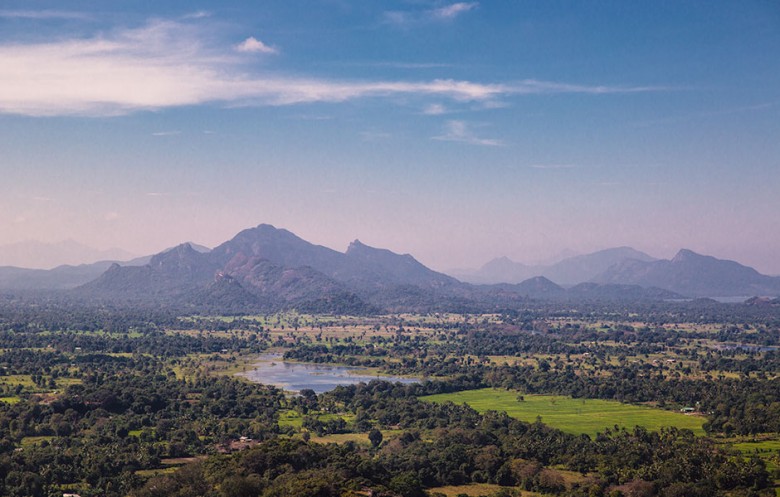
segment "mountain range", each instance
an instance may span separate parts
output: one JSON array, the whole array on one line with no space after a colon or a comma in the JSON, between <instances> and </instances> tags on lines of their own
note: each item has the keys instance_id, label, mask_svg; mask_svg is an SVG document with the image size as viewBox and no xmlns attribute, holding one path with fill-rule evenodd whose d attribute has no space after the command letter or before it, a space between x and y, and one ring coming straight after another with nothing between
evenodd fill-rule
<instances>
[{"instance_id":1,"label":"mountain range","mask_svg":"<svg viewBox=\"0 0 780 497\"><path fill-rule=\"evenodd\" d=\"M626 285L665 290L689 297L724 297L775 296L780 295L780 277L763 275L754 269L736 262L699 254L683 248L670 260L659 260L629 247L619 247L567 258L551 265L529 266L514 262L505 257L494 259L475 271L459 274L460 279L468 282L484 284L513 283L525 287L540 277L560 285L583 289L582 284ZM556 293L548 287L542 294Z\"/></svg>"},{"instance_id":2,"label":"mountain range","mask_svg":"<svg viewBox=\"0 0 780 497\"><path fill-rule=\"evenodd\" d=\"M698 254L690 250L682 249L670 260L645 261L629 259L618 262L596 277L592 281L602 283L616 283L637 285L645 287L655 286L693 297L712 297L768 295L776 296L780 294L780 277L762 275L754 269L736 262Z\"/></svg>"},{"instance_id":3,"label":"mountain range","mask_svg":"<svg viewBox=\"0 0 780 497\"><path fill-rule=\"evenodd\" d=\"M462 271L454 275L462 281L478 284L511 283L518 283L537 276L542 276L551 280L560 285L574 285L594 279L613 265L626 260L634 260L648 262L657 260L642 252L629 247L619 247L599 251L590 254L568 257L556 263L545 265L527 265L513 261L506 257L497 258L490 261L477 270L473 271Z\"/></svg>"},{"instance_id":4,"label":"mountain range","mask_svg":"<svg viewBox=\"0 0 780 497\"><path fill-rule=\"evenodd\" d=\"M121 255L128 253L120 250L103 252L99 251L95 253L103 255L112 254L119 258L99 260L93 263L76 265L64 264L51 269L33 269L24 267L8 266L0 266L0 289L11 290L66 290L74 288L94 280L107 270L112 264L119 263L124 266L141 266L149 263L153 256L143 256L130 259ZM39 259L47 255L52 247L56 247L60 244L39 244L39 242L32 242L23 245L33 252L40 246L44 247L44 251L35 257ZM195 244L190 244L197 250L201 252L208 252L208 248ZM86 257L84 252L79 252L80 257ZM55 257L45 260L59 260ZM0 258L4 262L9 259ZM14 247L21 247L19 243ZM76 244L81 247L85 246Z\"/></svg>"},{"instance_id":5,"label":"mountain range","mask_svg":"<svg viewBox=\"0 0 780 497\"><path fill-rule=\"evenodd\" d=\"M417 292L444 292L448 298L454 298L456 289L464 285L453 278L429 269L410 256L370 247L355 240L344 253L305 241L288 231L265 224L242 231L230 240L205 253L194 250L190 244L183 244L152 257L148 264L137 266L112 265L96 279L73 290L78 295L91 298L116 298L169 300L200 306L213 304L220 308L232 307L238 302L262 309L296 308L303 311L360 312L395 306Z\"/></svg>"},{"instance_id":6,"label":"mountain range","mask_svg":"<svg viewBox=\"0 0 780 497\"><path fill-rule=\"evenodd\" d=\"M103 250L96 249L72 240L65 240L60 242L48 243L37 241L27 241L4 245L0 245L0 263L4 266L10 266L24 268L48 269L64 265L79 265L85 261L128 260L136 256L122 249L114 248Z\"/></svg>"},{"instance_id":7,"label":"mountain range","mask_svg":"<svg viewBox=\"0 0 780 497\"><path fill-rule=\"evenodd\" d=\"M749 295L780 296L780 278L765 276L746 266L683 250L672 260L657 260L628 246L572 257L548 266L524 266L503 258L487 263L471 281L489 281L493 284L468 283L428 268L409 255L368 246L355 239L344 253L311 243L286 230L262 224L244 231L211 250L187 242L152 256L124 262L101 262L89 265L63 266L50 270L0 267L0 289L34 289L59 290L74 298L163 304L170 303L197 309L238 312L270 311L293 308L306 312L362 313L383 310L432 310L485 311L520 306L529 298L559 300L658 300L705 296Z\"/></svg>"}]
</instances>

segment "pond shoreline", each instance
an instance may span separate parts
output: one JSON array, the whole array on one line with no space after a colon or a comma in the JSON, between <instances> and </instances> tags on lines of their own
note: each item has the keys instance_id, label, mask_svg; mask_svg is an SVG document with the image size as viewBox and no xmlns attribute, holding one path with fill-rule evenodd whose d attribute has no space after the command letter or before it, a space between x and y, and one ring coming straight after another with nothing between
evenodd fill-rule
<instances>
[{"instance_id":1,"label":"pond shoreline","mask_svg":"<svg viewBox=\"0 0 780 497\"><path fill-rule=\"evenodd\" d=\"M252 369L236 374L253 382L275 386L289 392L296 394L304 389L311 389L319 394L333 389L337 386L355 384L377 380L406 383L420 382L420 378L414 378L375 374L368 369L356 366L288 361L284 360L282 353L263 353L252 364Z\"/></svg>"}]
</instances>

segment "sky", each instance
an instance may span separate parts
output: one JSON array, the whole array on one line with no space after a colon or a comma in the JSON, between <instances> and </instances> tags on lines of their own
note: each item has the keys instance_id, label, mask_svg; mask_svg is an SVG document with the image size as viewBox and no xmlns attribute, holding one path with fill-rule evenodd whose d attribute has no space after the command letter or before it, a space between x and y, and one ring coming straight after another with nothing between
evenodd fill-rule
<instances>
[{"instance_id":1,"label":"sky","mask_svg":"<svg viewBox=\"0 0 780 497\"><path fill-rule=\"evenodd\" d=\"M71 239L101 250L118 247L141 256L188 240L214 247L243 229L265 222L291 231L309 241L343 251L353 240L407 254L438 270L478 267L497 256L528 262L625 245L668 259L681 248L742 262L769 274L780 274L780 9L777 1L529 1L493 2L328 0L112 2L5 0L0 5L0 246L30 240L53 242Z\"/></svg>"}]
</instances>

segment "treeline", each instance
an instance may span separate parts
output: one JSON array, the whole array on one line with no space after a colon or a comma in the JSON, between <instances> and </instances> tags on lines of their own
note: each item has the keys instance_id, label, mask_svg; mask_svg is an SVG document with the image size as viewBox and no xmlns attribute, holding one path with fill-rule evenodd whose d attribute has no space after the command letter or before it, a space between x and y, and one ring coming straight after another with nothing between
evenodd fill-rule
<instances>
[{"instance_id":1,"label":"treeline","mask_svg":"<svg viewBox=\"0 0 780 497\"><path fill-rule=\"evenodd\" d=\"M480 386L515 389L525 393L554 394L569 395L576 398L599 398L633 403L658 402L662 407L667 404L676 407L695 407L710 420L704 427L708 432L744 435L780 431L780 379L772 374L777 370L777 353L772 352L765 354L763 359L752 357L738 361L713 359L714 353L703 357L703 370L707 371L716 366L728 367L748 373L762 373L737 378L713 377L692 378L682 375L678 370L622 361L616 365L603 362L592 368L576 368L569 362L540 359L533 364L508 364L494 365L489 362L443 354L417 351L416 356L402 355L389 362L370 344L363 346L356 345L327 347L323 345L300 346L285 352L285 358L313 362L332 362L368 366L381 366L387 373L439 377L468 374L480 378ZM527 347L527 353L544 353L533 347ZM533 336L529 343L546 343ZM487 336L488 343L496 343L493 337Z\"/></svg>"},{"instance_id":2,"label":"treeline","mask_svg":"<svg viewBox=\"0 0 780 497\"><path fill-rule=\"evenodd\" d=\"M158 468L164 458L190 457L212 452L216 443L248 435L260 439L270 437L276 430L274 419L284 398L280 390L227 378L201 375L189 381L179 379L157 359L141 355L121 358L97 354L83 357L78 366L81 370L80 383L69 386L64 393L50 398L34 396L11 403L0 402L0 496L39 497L62 494L63 485L78 485L80 495L122 496L143 483L136 471ZM31 437L42 437L31 445L24 444Z\"/></svg>"},{"instance_id":3,"label":"treeline","mask_svg":"<svg viewBox=\"0 0 780 497\"><path fill-rule=\"evenodd\" d=\"M271 439L254 448L231 455L217 455L172 474L156 477L131 494L136 497L200 495L219 496L337 497L371 491L374 496L423 497L425 488L472 483L492 483L550 494L594 497L619 495L620 489L632 489L629 495L675 497L717 496L727 491L739 496L767 487L768 475L761 460L736 458L689 432L670 429L655 434L641 429L608 431L593 440L586 436L569 435L539 423L524 423L497 412L478 413L464 405L425 403L415 398L422 390L435 389L432 384L417 386L372 382L367 385L341 387L318 398L320 405L342 405L346 411L356 413L356 423L365 422L384 428L403 429L402 434L369 447L352 443L322 446L295 439ZM564 467L584 475L574 480L558 468Z\"/></svg>"},{"instance_id":4,"label":"treeline","mask_svg":"<svg viewBox=\"0 0 780 497\"><path fill-rule=\"evenodd\" d=\"M50 348L65 353L85 353L90 352L113 353L130 353L153 354L160 357L177 357L195 353L210 353L225 350L233 352L241 351L258 352L264 349L268 344L256 334L248 333L243 336L236 334L221 336L204 333L199 336L180 333L148 332L141 334L94 334L78 332L30 333L7 332L0 332L0 349L29 349Z\"/></svg>"}]
</instances>

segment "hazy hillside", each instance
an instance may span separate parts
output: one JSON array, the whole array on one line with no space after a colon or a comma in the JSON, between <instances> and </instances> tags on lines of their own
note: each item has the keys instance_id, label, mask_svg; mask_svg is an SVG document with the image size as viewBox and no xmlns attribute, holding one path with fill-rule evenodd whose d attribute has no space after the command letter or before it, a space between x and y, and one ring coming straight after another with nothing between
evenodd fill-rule
<instances>
[{"instance_id":1,"label":"hazy hillside","mask_svg":"<svg viewBox=\"0 0 780 497\"><path fill-rule=\"evenodd\" d=\"M171 303L232 312L246 310L265 311L290 308L320 312L370 312L374 310L447 310L461 312L519 306L525 299L652 300L675 299L683 296L780 295L780 279L762 275L752 269L732 261L724 261L683 250L671 261L656 261L646 254L627 247L615 248L569 258L549 266L522 266L504 258L493 261L483 268L482 277L503 275L506 280L520 279L524 272L539 271L545 274L494 285L473 285L429 269L411 256L368 246L355 239L343 253L305 240L286 230L263 224L245 230L211 250L187 242L150 257L138 258L123 264L104 262L81 266L65 266L46 271L15 268L0 268L0 289L19 289L73 290L72 294L81 298Z\"/></svg>"},{"instance_id":2,"label":"hazy hillside","mask_svg":"<svg viewBox=\"0 0 780 497\"><path fill-rule=\"evenodd\" d=\"M101 250L90 247L72 240L66 240L61 242L49 243L34 241L28 241L11 244L0 245L0 266L12 266L21 268L42 269L49 269L64 265L69 265L73 266L89 264L99 261L121 261L133 259L136 255L121 249L116 248Z\"/></svg>"},{"instance_id":3,"label":"hazy hillside","mask_svg":"<svg viewBox=\"0 0 780 497\"><path fill-rule=\"evenodd\" d=\"M560 285L572 285L590 280L603 272L615 264L628 260L652 261L656 259L644 253L628 247L619 247L599 251L589 254L569 257L551 265L526 265L512 261L506 257L497 258L483 265L479 270L459 275L461 280L477 284L510 283L519 283L536 276L542 276Z\"/></svg>"},{"instance_id":4,"label":"hazy hillside","mask_svg":"<svg viewBox=\"0 0 780 497\"><path fill-rule=\"evenodd\" d=\"M328 312L364 312L390 300L397 302L401 294L415 294L417 289L433 289L461 285L457 280L429 269L409 255L400 255L384 249L375 249L356 241L343 253L307 242L288 231L265 224L244 231L209 252L198 252L188 243L152 257L148 264L136 267L112 266L97 279L77 289L79 295L97 298L129 298L140 299L153 296L178 302L203 304L211 299L211 303L232 307L234 299L254 308L273 309L290 307ZM445 304L449 295L442 295Z\"/></svg>"},{"instance_id":5,"label":"hazy hillside","mask_svg":"<svg viewBox=\"0 0 780 497\"><path fill-rule=\"evenodd\" d=\"M652 286L669 290L689 296L703 296L714 297L727 296L780 295L780 277L772 277L760 274L754 269L735 262L698 254L682 248L673 259L653 261L626 260L614 265L593 279L596 283L631 284L646 287Z\"/></svg>"}]
</instances>

